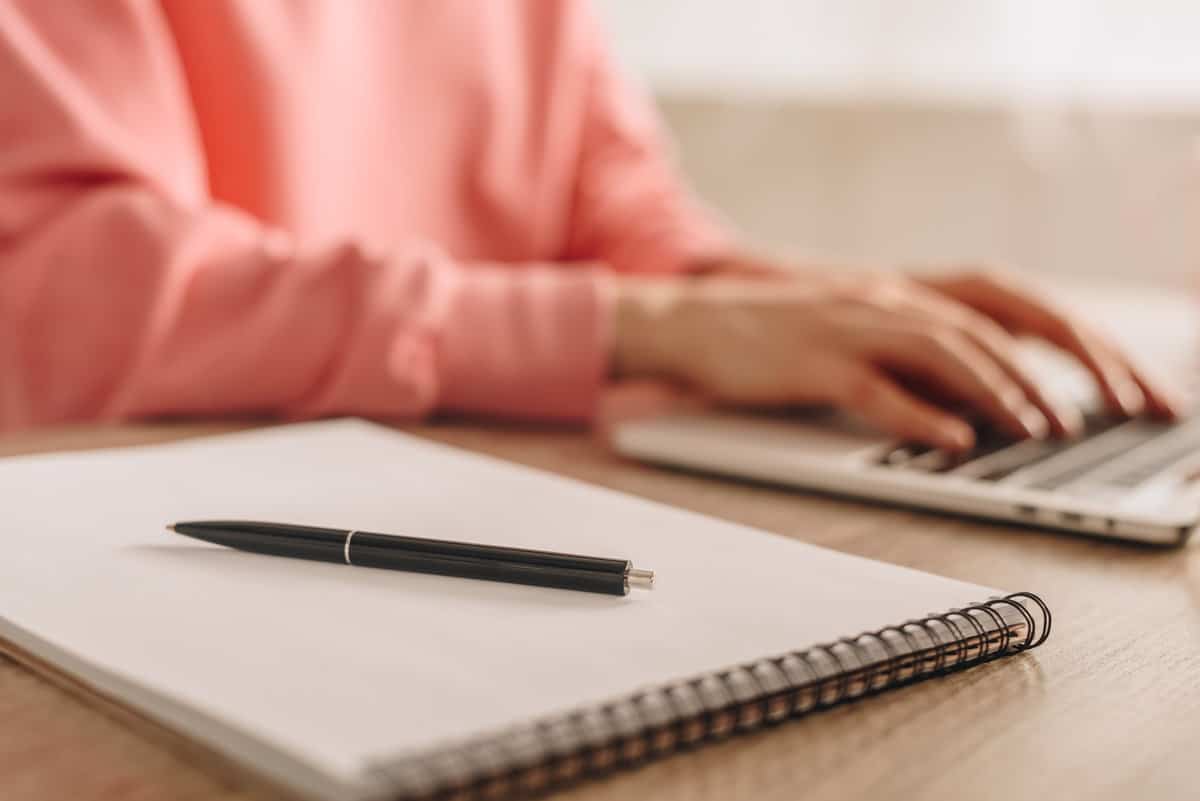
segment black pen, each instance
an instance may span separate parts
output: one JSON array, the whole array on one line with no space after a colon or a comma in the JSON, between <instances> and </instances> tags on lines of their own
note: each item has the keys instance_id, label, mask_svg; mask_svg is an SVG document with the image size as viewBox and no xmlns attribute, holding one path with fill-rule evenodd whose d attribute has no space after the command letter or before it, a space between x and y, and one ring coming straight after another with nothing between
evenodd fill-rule
<instances>
[{"instance_id":1,"label":"black pen","mask_svg":"<svg viewBox=\"0 0 1200 801\"><path fill-rule=\"evenodd\" d=\"M197 521L176 523L166 526L171 531L208 542L250 552L372 567L626 596L631 588L652 589L654 580L654 571L634 568L628 560L593 557L509 547L391 535L354 530L247 521Z\"/></svg>"}]
</instances>

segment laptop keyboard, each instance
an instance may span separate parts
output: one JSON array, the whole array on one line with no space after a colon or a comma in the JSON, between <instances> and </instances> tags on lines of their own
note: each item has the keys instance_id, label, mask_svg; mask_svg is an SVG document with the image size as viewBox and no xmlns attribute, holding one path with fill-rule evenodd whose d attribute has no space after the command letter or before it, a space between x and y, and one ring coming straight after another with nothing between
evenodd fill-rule
<instances>
[{"instance_id":1,"label":"laptop keyboard","mask_svg":"<svg viewBox=\"0 0 1200 801\"><path fill-rule=\"evenodd\" d=\"M1168 424L1144 420L1124 420L1098 415L1087 418L1084 434L1073 440L1016 440L990 427L979 428L975 450L957 455L910 443L901 444L887 451L879 461L881 465L900 469L942 474L1044 490L1056 490L1085 480L1118 488L1136 487L1200 451L1200 419Z\"/></svg>"}]
</instances>

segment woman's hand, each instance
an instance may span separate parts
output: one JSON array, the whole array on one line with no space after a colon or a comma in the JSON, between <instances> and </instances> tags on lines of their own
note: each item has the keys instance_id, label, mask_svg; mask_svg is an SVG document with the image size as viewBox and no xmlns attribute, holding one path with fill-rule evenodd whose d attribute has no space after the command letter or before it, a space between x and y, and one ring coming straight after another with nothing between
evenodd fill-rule
<instances>
[{"instance_id":1,"label":"woman's hand","mask_svg":"<svg viewBox=\"0 0 1200 801\"><path fill-rule=\"evenodd\" d=\"M1016 359L1015 334L1037 335L1073 354L1094 374L1112 410L1131 416L1146 410L1167 418L1178 414L1179 406L1169 393L1142 376L1111 344L1005 279L979 273L924 280L877 274L788 278L776 273L770 279L718 276L688 281L625 280L618 291L614 368L617 375L667 378L684 384L719 402L748 406L829 404L850 410L891 434L959 452L974 445L974 430L963 417L928 399L931 394L971 410L1017 437L1071 436L1082 428L1081 412L1046 395ZM915 382L928 390L919 394L911 388Z\"/></svg>"}]
</instances>

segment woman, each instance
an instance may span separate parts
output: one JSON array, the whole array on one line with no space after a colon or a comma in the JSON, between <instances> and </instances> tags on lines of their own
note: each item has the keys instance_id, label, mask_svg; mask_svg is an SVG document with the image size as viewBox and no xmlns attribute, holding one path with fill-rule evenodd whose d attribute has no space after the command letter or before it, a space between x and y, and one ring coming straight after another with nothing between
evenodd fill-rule
<instances>
[{"instance_id":1,"label":"woman","mask_svg":"<svg viewBox=\"0 0 1200 801\"><path fill-rule=\"evenodd\" d=\"M135 0L69 4L13 0L0 6L0 303L0 430L73 420L263 412L299 417L344 413L391 417L424 415L437 410L543 419L589 420L610 380L652 377L727 403L750 405L828 403L843 406L898 435L960 450L974 437L965 420L904 388L913 376L1022 437L1070 433L1080 415L1049 400L1013 360L1013 333L1031 333L1068 349L1094 372L1114 410L1172 415L1175 403L1095 335L1016 289L981 275L923 281L797 270L748 257L685 193L671 172L649 106L618 76L593 17L581 3L542 1Z\"/></svg>"}]
</instances>

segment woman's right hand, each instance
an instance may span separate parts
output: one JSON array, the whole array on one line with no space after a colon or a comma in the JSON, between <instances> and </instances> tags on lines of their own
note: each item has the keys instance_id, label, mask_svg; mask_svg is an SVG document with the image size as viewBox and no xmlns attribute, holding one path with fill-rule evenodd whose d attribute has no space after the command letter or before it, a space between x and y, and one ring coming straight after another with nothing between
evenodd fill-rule
<instances>
[{"instance_id":1,"label":"woman's right hand","mask_svg":"<svg viewBox=\"0 0 1200 801\"><path fill-rule=\"evenodd\" d=\"M1076 434L1083 426L1080 411L1046 394L1018 362L1014 336L989 315L932 286L896 275L854 274L825 280L808 275L767 279L723 277L661 281L624 279L618 289L614 372L620 377L658 377L681 383L717 402L741 406L833 405L854 412L888 433L953 451L969 449L974 444L974 428L960 415L909 390L910 379L930 388L955 407L965 407L1018 438ZM1168 394L1141 376L1106 343L1093 336L1082 342L1065 338L1054 343L1074 353L1093 372L1116 411L1134 415L1146 409L1173 417L1179 406ZM1007 311L1020 320L1037 314L1063 321L1064 332L1079 328L1033 298L1010 292ZM958 283L976 279L963 275Z\"/></svg>"}]
</instances>

